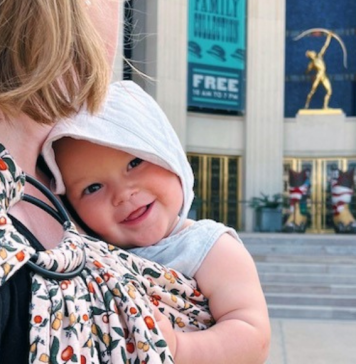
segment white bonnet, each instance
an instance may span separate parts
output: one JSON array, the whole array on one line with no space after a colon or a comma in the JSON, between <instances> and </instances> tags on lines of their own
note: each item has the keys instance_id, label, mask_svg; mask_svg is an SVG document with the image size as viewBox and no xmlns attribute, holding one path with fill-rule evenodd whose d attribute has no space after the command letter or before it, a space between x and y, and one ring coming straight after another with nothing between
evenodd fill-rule
<instances>
[{"instance_id":1,"label":"white bonnet","mask_svg":"<svg viewBox=\"0 0 356 364\"><path fill-rule=\"evenodd\" d=\"M152 97L147 94L144 90L132 81L120 81L110 85L106 100L100 112L94 116L85 111L81 112L73 118L57 122L51 131L43 147L42 154L49 168L53 174L55 183L54 192L58 194L65 194L65 188L60 172L56 163L52 146L53 142L64 137L71 137L75 139L85 140L105 146L118 149L160 166L178 175L181 181L184 197L184 201L180 216L179 227L187 217L194 197L193 188L194 180L192 170L185 153L177 136L166 116Z\"/></svg>"}]
</instances>

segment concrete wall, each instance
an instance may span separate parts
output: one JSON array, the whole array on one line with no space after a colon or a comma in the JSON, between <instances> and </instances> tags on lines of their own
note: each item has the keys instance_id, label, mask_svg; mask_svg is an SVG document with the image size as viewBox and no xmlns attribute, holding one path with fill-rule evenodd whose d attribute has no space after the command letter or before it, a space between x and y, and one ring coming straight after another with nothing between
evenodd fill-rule
<instances>
[{"instance_id":1,"label":"concrete wall","mask_svg":"<svg viewBox=\"0 0 356 364\"><path fill-rule=\"evenodd\" d=\"M338 115L299 115L295 118L287 119L284 126L284 155L291 157L339 157L356 156L356 118L346 118L344 114Z\"/></svg>"},{"instance_id":2,"label":"concrete wall","mask_svg":"<svg viewBox=\"0 0 356 364\"><path fill-rule=\"evenodd\" d=\"M194 113L189 113L187 125L188 126L187 141L187 151L196 153L240 156L243 154L245 146L244 143L244 120L240 117L213 115Z\"/></svg>"}]
</instances>

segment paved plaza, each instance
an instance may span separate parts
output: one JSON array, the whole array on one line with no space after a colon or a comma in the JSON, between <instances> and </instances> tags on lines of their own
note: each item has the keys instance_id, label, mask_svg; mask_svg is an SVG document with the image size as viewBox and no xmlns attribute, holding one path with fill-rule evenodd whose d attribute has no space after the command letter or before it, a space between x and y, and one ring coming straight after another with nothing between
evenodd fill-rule
<instances>
[{"instance_id":1,"label":"paved plaza","mask_svg":"<svg viewBox=\"0 0 356 364\"><path fill-rule=\"evenodd\" d=\"M266 364L356 364L356 321L314 320L290 319L276 319L271 319L272 327L272 337L270 355Z\"/></svg>"}]
</instances>

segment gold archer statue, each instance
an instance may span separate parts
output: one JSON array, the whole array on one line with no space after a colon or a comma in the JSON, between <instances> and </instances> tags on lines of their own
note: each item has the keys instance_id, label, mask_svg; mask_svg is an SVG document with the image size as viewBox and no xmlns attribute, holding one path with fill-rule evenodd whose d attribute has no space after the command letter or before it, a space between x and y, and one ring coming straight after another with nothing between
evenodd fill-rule
<instances>
[{"instance_id":1,"label":"gold archer statue","mask_svg":"<svg viewBox=\"0 0 356 364\"><path fill-rule=\"evenodd\" d=\"M326 72L326 65L323 57L326 51L330 44L332 38L335 38L340 44L342 48L344 55L344 65L346 69L346 59L347 55L345 46L340 37L334 33L328 30L321 28L314 28L305 31L295 38L295 40L299 40L306 35L311 33L320 32L326 33L327 37L325 42L323 46L319 52L311 50L307 50L305 54L310 60L310 62L305 72L308 73L312 70L315 70L316 72L315 78L312 84L311 90L308 94L305 105L305 109L308 109L312 98L320 84L325 88L326 92L324 99L323 108L328 110L329 101L332 94L332 87L328 76Z\"/></svg>"},{"instance_id":2,"label":"gold archer statue","mask_svg":"<svg viewBox=\"0 0 356 364\"><path fill-rule=\"evenodd\" d=\"M324 54L330 43L332 36L331 31L327 36L326 40L324 44L319 53L310 50L306 51L306 57L310 58L311 61L308 65L306 72L307 73L314 69L316 72L315 80L313 81L311 89L306 99L305 108L309 108L310 101L317 89L320 84L324 86L326 93L324 100L323 108L326 109L328 108L329 101L332 94L332 87L329 79L326 73L326 66L323 58Z\"/></svg>"}]
</instances>

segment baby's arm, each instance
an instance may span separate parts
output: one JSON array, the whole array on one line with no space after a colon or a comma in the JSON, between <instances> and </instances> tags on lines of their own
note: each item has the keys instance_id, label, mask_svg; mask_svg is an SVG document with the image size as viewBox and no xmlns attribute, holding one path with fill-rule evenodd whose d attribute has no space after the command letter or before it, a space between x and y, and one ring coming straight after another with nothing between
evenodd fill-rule
<instances>
[{"instance_id":1,"label":"baby's arm","mask_svg":"<svg viewBox=\"0 0 356 364\"><path fill-rule=\"evenodd\" d=\"M174 356L176 364L222 363L251 364L264 363L268 354L270 338L270 328L267 307L253 260L243 245L227 234L223 234L217 242L207 256L195 277L202 292L209 300L209 306L216 324L207 330L187 333L175 332L176 343L170 347Z\"/></svg>"}]
</instances>

